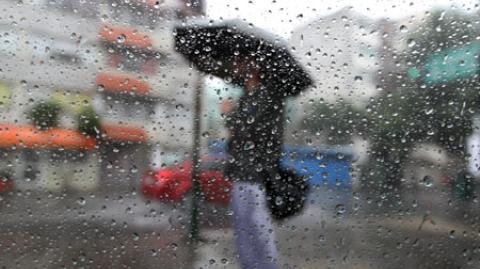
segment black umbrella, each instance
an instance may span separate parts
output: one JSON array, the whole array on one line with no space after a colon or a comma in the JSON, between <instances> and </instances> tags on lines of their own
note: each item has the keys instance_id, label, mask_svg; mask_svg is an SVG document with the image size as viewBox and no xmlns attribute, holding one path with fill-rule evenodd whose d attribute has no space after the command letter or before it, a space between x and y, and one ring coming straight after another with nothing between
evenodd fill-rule
<instances>
[{"instance_id":1,"label":"black umbrella","mask_svg":"<svg viewBox=\"0 0 480 269\"><path fill-rule=\"evenodd\" d=\"M235 58L248 56L255 58L262 71L264 85L284 96L295 95L312 84L312 80L310 76L293 56L289 50L287 44L281 39L250 24L237 20L230 20L217 23L190 23L182 26L178 26L175 30L175 49L182 54L201 71L223 78L236 84L242 84L241 78L235 75Z\"/></svg>"}]
</instances>

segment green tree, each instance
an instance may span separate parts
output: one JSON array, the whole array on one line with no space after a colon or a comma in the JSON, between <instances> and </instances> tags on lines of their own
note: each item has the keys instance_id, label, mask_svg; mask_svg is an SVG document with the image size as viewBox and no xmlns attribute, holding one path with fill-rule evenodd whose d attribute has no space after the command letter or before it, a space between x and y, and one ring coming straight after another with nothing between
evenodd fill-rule
<instances>
[{"instance_id":1,"label":"green tree","mask_svg":"<svg viewBox=\"0 0 480 269\"><path fill-rule=\"evenodd\" d=\"M478 78L474 76L468 78L462 77L446 80L442 83L429 83L427 77L433 74L428 74L426 68L429 60L436 56L445 59L449 57L448 53L476 42L479 32L474 26L475 19L462 13L456 12L435 11L431 13L427 21L409 36L409 48L406 55L408 55L407 62L409 66L418 67L424 73L414 81L409 93L417 99L416 109L420 113L416 118L418 129L422 130L423 139L437 143L442 146L451 154L455 156L460 162L464 162L465 138L471 131L471 117L479 110L479 89ZM478 54L473 54L467 57L474 57L478 60Z\"/></svg>"},{"instance_id":2,"label":"green tree","mask_svg":"<svg viewBox=\"0 0 480 269\"><path fill-rule=\"evenodd\" d=\"M41 130L47 130L53 128L58 127L59 121L59 114L61 110L61 106L58 103L50 101L42 102L35 105L30 111L28 117L31 121L33 125L37 128Z\"/></svg>"},{"instance_id":3,"label":"green tree","mask_svg":"<svg viewBox=\"0 0 480 269\"><path fill-rule=\"evenodd\" d=\"M94 107L89 106L88 107L84 107L77 115L77 130L81 133L88 136L97 137L100 133L101 126L100 125L100 117L93 108Z\"/></svg>"},{"instance_id":4,"label":"green tree","mask_svg":"<svg viewBox=\"0 0 480 269\"><path fill-rule=\"evenodd\" d=\"M373 173L380 179L382 188L397 189L400 185L400 180L409 154L415 143L424 142L433 142L442 146L460 162L464 160L464 150L465 138L471 131L471 117L478 109L478 85L477 78L455 80L439 84L427 83L425 66L431 57L447 50L451 50L473 42L478 35L471 22L471 18L461 13L437 11L431 13L425 23L418 27L408 38L408 48L402 55L407 67L418 67L422 72L418 78L412 81L406 75L396 83L396 87L390 91L374 99L369 106L369 128L368 137L372 143L371 161L368 172Z\"/></svg>"},{"instance_id":5,"label":"green tree","mask_svg":"<svg viewBox=\"0 0 480 269\"><path fill-rule=\"evenodd\" d=\"M349 140L349 135L355 133L363 136L371 142L370 161L363 171L369 187L379 188L383 192L395 191L399 189L403 171L409 155L415 144L421 142L434 142L442 146L461 163L465 160L464 151L465 138L471 131L471 118L479 109L480 92L478 77L464 78L439 84L426 83L424 68L430 56L474 42L479 33L472 25L472 19L461 13L436 11L431 13L426 21L408 37L408 49L400 54L407 70L410 67L418 67L422 74L414 81L406 75L395 81L393 88L385 91L371 100L364 111L353 111L351 106L341 102L334 104L319 103L315 105L311 115L308 115L304 121L304 127L314 132L327 130L327 135L334 138L334 143L341 143Z\"/></svg>"}]
</instances>

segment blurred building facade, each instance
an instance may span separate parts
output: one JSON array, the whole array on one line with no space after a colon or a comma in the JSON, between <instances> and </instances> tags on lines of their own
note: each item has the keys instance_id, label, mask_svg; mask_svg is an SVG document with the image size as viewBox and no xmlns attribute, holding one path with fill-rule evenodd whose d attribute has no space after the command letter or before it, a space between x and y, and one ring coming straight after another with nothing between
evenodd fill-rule
<instances>
[{"instance_id":1,"label":"blurred building facade","mask_svg":"<svg viewBox=\"0 0 480 269\"><path fill-rule=\"evenodd\" d=\"M341 101L364 109L372 97L395 90L400 80L400 76L406 73L405 63L402 62L402 54L407 45L406 37L410 29L415 29L416 25L421 22L421 17L412 17L400 20L383 19L377 20L367 17L356 12L349 6L329 15L316 19L309 23L294 30L290 42L299 60L309 69L315 80L315 86L293 101L294 113L291 113L291 122L298 123L311 111L312 105L317 102L323 102L333 104Z\"/></svg>"},{"instance_id":2,"label":"blurred building facade","mask_svg":"<svg viewBox=\"0 0 480 269\"><path fill-rule=\"evenodd\" d=\"M302 124L303 120L310 115L314 104L321 102L332 104L340 101L352 104L359 107L363 107L368 103L369 99L379 92L378 75L381 65L382 35L378 28L378 23L372 19L356 12L350 7L346 7L329 15L323 16L295 29L289 41L297 58L311 73L315 81L315 85L290 102L287 126L286 139L290 144L309 144L318 146L328 144L327 139L323 134L311 134L307 132ZM354 151L356 155L365 155L366 147L364 141L357 141Z\"/></svg>"},{"instance_id":3,"label":"blurred building facade","mask_svg":"<svg viewBox=\"0 0 480 269\"><path fill-rule=\"evenodd\" d=\"M68 1L33 0L29 1L1 1L0 6L6 16L0 16L0 102L0 150L3 156L1 169L9 170L17 182L18 189L60 191L70 187L76 190L121 189L130 190L135 188L143 172L151 166L160 166L164 155L187 152L191 143L191 115L192 90L198 82L198 76L173 50L172 26L191 16L201 15L203 8L202 1L179 0L157 1L144 0L130 1ZM58 127L47 131L40 131L33 127L28 113L36 104L51 101L60 104L62 108ZM90 106L101 116L101 136L96 138L86 136L76 131L76 118L81 109Z\"/></svg>"},{"instance_id":4,"label":"blurred building facade","mask_svg":"<svg viewBox=\"0 0 480 269\"><path fill-rule=\"evenodd\" d=\"M376 73L379 69L380 59L379 52L381 45L382 37L374 20L354 12L351 8L344 8L332 14L315 20L300 27L294 31L290 41L302 63L308 67L316 82L314 89L305 94L304 99L321 99L333 103L341 98L350 102L367 102L370 97L376 94Z\"/></svg>"}]
</instances>

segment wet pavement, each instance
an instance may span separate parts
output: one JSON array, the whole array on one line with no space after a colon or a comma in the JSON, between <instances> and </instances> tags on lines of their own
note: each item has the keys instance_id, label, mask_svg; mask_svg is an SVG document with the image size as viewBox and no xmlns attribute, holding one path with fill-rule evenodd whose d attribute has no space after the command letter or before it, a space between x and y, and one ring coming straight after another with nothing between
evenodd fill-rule
<instances>
[{"instance_id":1,"label":"wet pavement","mask_svg":"<svg viewBox=\"0 0 480 269\"><path fill-rule=\"evenodd\" d=\"M427 193L421 193L422 200L417 197L418 193L406 194L403 199L403 206L396 203L394 207L387 203L363 202L367 200L359 194L351 196L349 204L337 204L342 198L335 194L320 192L313 193L311 204L303 214L286 222L276 226L281 268L353 268L357 269L372 268L479 268L480 264L480 238L477 214L475 209L461 210L452 201L440 199ZM203 235L211 240L200 248L197 262L194 268L237 268L235 254L231 249L234 245L233 229L205 229ZM223 264L222 260L230 261L228 265Z\"/></svg>"},{"instance_id":2,"label":"wet pavement","mask_svg":"<svg viewBox=\"0 0 480 269\"><path fill-rule=\"evenodd\" d=\"M189 221L189 200L176 206L147 201L134 193L125 193L121 195L88 195L82 196L74 194L53 195L21 193L6 197L1 206L2 216L0 223L0 247L1 251L0 268L238 268L232 231L229 221L230 210L219 207L203 207L201 241L193 251L187 240ZM476 201L461 205L450 199L448 193L439 191L408 192L400 199L388 202L369 197L370 194L337 192L322 190L313 190L307 208L303 214L275 226L282 268L476 268L480 267L480 228Z\"/></svg>"}]
</instances>

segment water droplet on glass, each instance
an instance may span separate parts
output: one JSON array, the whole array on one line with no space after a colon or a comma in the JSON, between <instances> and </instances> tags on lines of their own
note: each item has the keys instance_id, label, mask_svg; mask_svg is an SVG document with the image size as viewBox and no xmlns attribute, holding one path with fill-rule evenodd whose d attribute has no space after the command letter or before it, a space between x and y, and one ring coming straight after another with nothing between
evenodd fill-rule
<instances>
[{"instance_id":1,"label":"water droplet on glass","mask_svg":"<svg viewBox=\"0 0 480 269\"><path fill-rule=\"evenodd\" d=\"M455 239L455 233L456 231L455 230L451 230L449 233L449 237L452 239Z\"/></svg>"},{"instance_id":2,"label":"water droplet on glass","mask_svg":"<svg viewBox=\"0 0 480 269\"><path fill-rule=\"evenodd\" d=\"M275 203L278 207L279 206L283 204L283 199L281 197L277 196L276 198L275 196Z\"/></svg>"},{"instance_id":3,"label":"water droplet on glass","mask_svg":"<svg viewBox=\"0 0 480 269\"><path fill-rule=\"evenodd\" d=\"M341 216L342 215L346 212L346 208L344 204L337 204L335 207L335 212L337 216Z\"/></svg>"},{"instance_id":4,"label":"water droplet on glass","mask_svg":"<svg viewBox=\"0 0 480 269\"><path fill-rule=\"evenodd\" d=\"M134 241L138 241L140 238L139 234L137 233L133 233L133 239Z\"/></svg>"},{"instance_id":5,"label":"water droplet on glass","mask_svg":"<svg viewBox=\"0 0 480 269\"><path fill-rule=\"evenodd\" d=\"M428 115L432 114L434 111L434 109L432 108L430 109L425 110L425 114Z\"/></svg>"},{"instance_id":6,"label":"water droplet on glass","mask_svg":"<svg viewBox=\"0 0 480 269\"><path fill-rule=\"evenodd\" d=\"M416 41L413 39L408 39L407 43L408 47L412 47L416 45Z\"/></svg>"},{"instance_id":7,"label":"water droplet on glass","mask_svg":"<svg viewBox=\"0 0 480 269\"><path fill-rule=\"evenodd\" d=\"M172 249L174 251L178 249L178 245L175 243L171 243L170 245L170 249Z\"/></svg>"},{"instance_id":8,"label":"water droplet on glass","mask_svg":"<svg viewBox=\"0 0 480 269\"><path fill-rule=\"evenodd\" d=\"M244 150L251 150L255 148L255 144L251 141L247 141L244 145Z\"/></svg>"},{"instance_id":9,"label":"water droplet on glass","mask_svg":"<svg viewBox=\"0 0 480 269\"><path fill-rule=\"evenodd\" d=\"M131 173L137 173L138 172L138 168L136 166L132 166L130 170Z\"/></svg>"},{"instance_id":10,"label":"water droplet on glass","mask_svg":"<svg viewBox=\"0 0 480 269\"><path fill-rule=\"evenodd\" d=\"M427 175L422 179L422 183L425 187L429 187L433 186L433 178L431 176Z\"/></svg>"},{"instance_id":11,"label":"water droplet on glass","mask_svg":"<svg viewBox=\"0 0 480 269\"><path fill-rule=\"evenodd\" d=\"M126 40L126 36L124 34L120 34L117 38L117 42L120 43L124 43Z\"/></svg>"},{"instance_id":12,"label":"water droplet on glass","mask_svg":"<svg viewBox=\"0 0 480 269\"><path fill-rule=\"evenodd\" d=\"M82 205L82 206L86 204L86 200L82 197L81 197L77 199L77 203L80 205Z\"/></svg>"}]
</instances>

